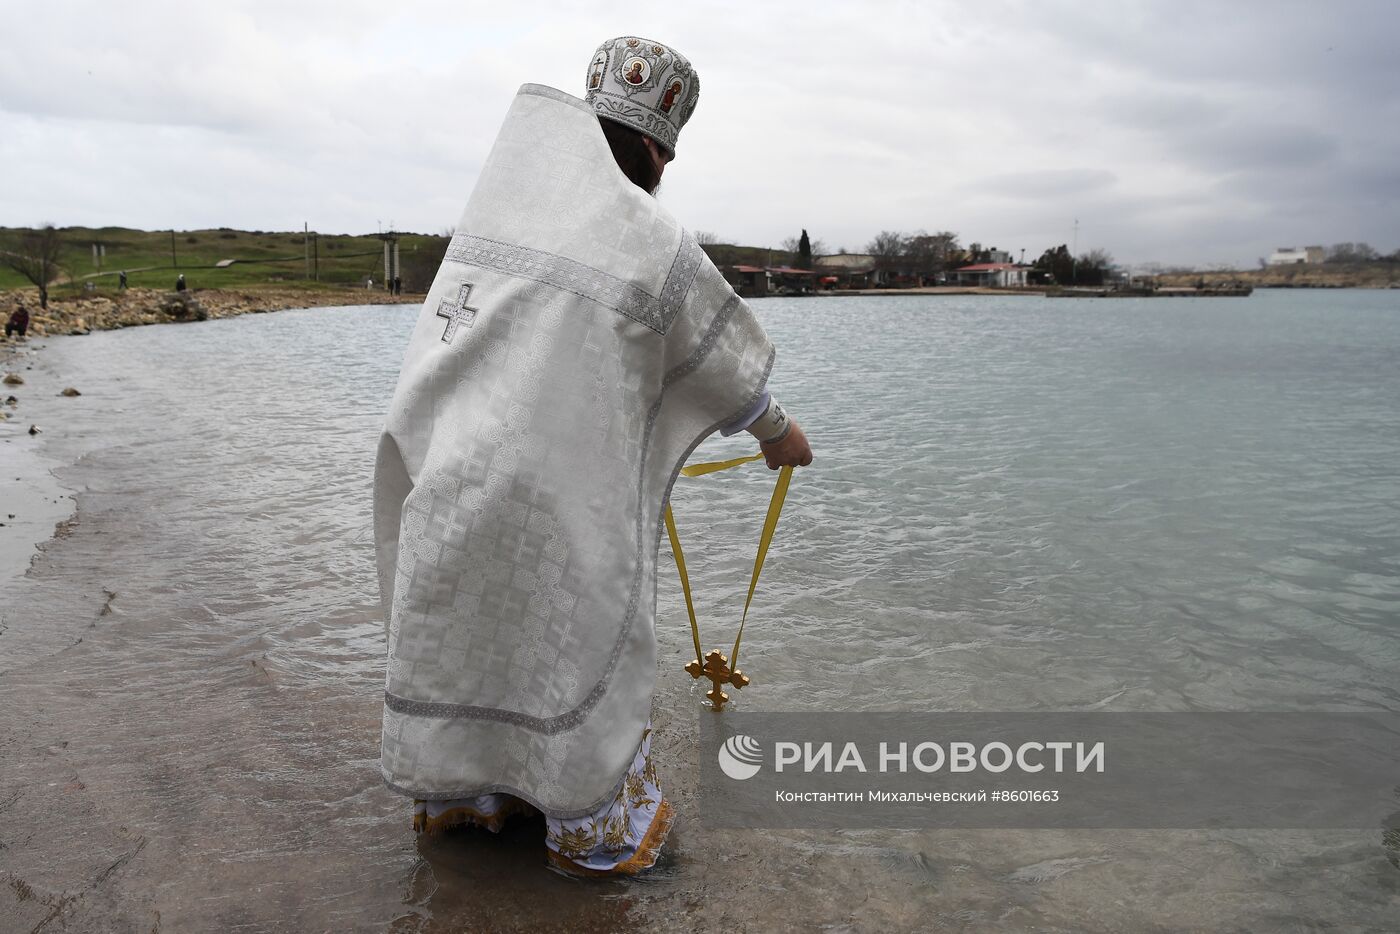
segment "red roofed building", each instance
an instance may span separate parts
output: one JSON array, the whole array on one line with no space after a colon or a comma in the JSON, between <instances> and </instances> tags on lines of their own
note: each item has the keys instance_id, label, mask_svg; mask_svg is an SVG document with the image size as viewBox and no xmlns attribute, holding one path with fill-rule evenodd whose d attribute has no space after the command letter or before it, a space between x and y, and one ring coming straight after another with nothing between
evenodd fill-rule
<instances>
[{"instance_id":1,"label":"red roofed building","mask_svg":"<svg viewBox=\"0 0 1400 934\"><path fill-rule=\"evenodd\" d=\"M815 271L782 266L759 266L738 264L719 267L726 279L741 297L762 297L772 294L811 294L815 289Z\"/></svg>"},{"instance_id":2,"label":"red roofed building","mask_svg":"<svg viewBox=\"0 0 1400 934\"><path fill-rule=\"evenodd\" d=\"M805 269L783 266L767 268L770 281L780 294L788 295L799 294L809 294L815 291L816 275L814 271Z\"/></svg>"},{"instance_id":3,"label":"red roofed building","mask_svg":"<svg viewBox=\"0 0 1400 934\"><path fill-rule=\"evenodd\" d=\"M761 297L768 295L769 287L767 271L764 267L742 264L721 266L720 270L737 294L743 297Z\"/></svg>"},{"instance_id":4,"label":"red roofed building","mask_svg":"<svg viewBox=\"0 0 1400 934\"><path fill-rule=\"evenodd\" d=\"M978 263L958 268L951 274L954 284L990 287L1014 287L1025 286L1028 267L1012 263Z\"/></svg>"},{"instance_id":5,"label":"red roofed building","mask_svg":"<svg viewBox=\"0 0 1400 934\"><path fill-rule=\"evenodd\" d=\"M815 271L826 288L857 289L876 287L884 284L882 281L883 271L878 268L877 258L869 254L853 254L844 253L818 257L814 263Z\"/></svg>"}]
</instances>

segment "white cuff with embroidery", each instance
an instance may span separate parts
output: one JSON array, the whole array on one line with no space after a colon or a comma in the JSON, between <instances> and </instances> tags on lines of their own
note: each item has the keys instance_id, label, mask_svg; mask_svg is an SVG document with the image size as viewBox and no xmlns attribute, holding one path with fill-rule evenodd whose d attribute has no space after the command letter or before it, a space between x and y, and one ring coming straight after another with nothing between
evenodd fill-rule
<instances>
[{"instance_id":1,"label":"white cuff with embroidery","mask_svg":"<svg viewBox=\"0 0 1400 934\"><path fill-rule=\"evenodd\" d=\"M762 443L774 443L782 440L790 431L792 424L786 413L776 400L770 397L769 406L752 423L747 426L747 430Z\"/></svg>"}]
</instances>

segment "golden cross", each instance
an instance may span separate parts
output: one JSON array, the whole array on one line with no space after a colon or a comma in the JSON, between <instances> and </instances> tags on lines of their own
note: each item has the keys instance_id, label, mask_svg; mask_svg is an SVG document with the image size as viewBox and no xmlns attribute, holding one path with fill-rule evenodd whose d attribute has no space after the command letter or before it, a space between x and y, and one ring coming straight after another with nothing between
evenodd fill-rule
<instances>
[{"instance_id":1,"label":"golden cross","mask_svg":"<svg viewBox=\"0 0 1400 934\"><path fill-rule=\"evenodd\" d=\"M685 670L696 679L707 677L712 681L713 687L706 694L716 711L722 710L723 705L731 698L722 688L727 684L739 689L750 683L750 679L737 669L730 670L727 656L717 649L705 654L703 666L699 660L692 660L685 665Z\"/></svg>"}]
</instances>

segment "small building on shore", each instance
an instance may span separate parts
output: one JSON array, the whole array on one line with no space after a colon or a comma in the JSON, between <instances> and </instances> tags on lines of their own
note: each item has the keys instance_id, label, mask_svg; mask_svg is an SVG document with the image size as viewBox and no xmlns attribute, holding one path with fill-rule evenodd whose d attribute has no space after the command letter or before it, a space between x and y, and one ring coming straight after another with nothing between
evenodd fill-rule
<instances>
[{"instance_id":1,"label":"small building on shore","mask_svg":"<svg viewBox=\"0 0 1400 934\"><path fill-rule=\"evenodd\" d=\"M815 271L783 266L759 266L743 264L720 266L721 272L740 297L763 297L774 294L787 295L812 293L816 290L817 275Z\"/></svg>"},{"instance_id":2,"label":"small building on shore","mask_svg":"<svg viewBox=\"0 0 1400 934\"><path fill-rule=\"evenodd\" d=\"M819 257L814 262L814 271L816 278L824 289L859 289L880 287L884 284L882 274L875 256L868 254L854 254L845 253Z\"/></svg>"},{"instance_id":3,"label":"small building on shore","mask_svg":"<svg viewBox=\"0 0 1400 934\"><path fill-rule=\"evenodd\" d=\"M769 277L770 287L780 294L810 294L815 291L816 281L817 276L815 271L784 266L779 267L770 267L766 270Z\"/></svg>"},{"instance_id":4,"label":"small building on shore","mask_svg":"<svg viewBox=\"0 0 1400 934\"><path fill-rule=\"evenodd\" d=\"M767 270L760 266L738 264L719 267L720 271L739 296L747 298L752 297L763 297L769 295L769 284Z\"/></svg>"},{"instance_id":5,"label":"small building on shore","mask_svg":"<svg viewBox=\"0 0 1400 934\"><path fill-rule=\"evenodd\" d=\"M1289 247L1280 247L1266 260L1267 264L1271 266L1303 264L1321 264L1325 258L1325 249L1321 246L1308 246L1303 248Z\"/></svg>"},{"instance_id":6,"label":"small building on shore","mask_svg":"<svg viewBox=\"0 0 1400 934\"><path fill-rule=\"evenodd\" d=\"M1028 268L1014 263L1006 262L985 262L960 267L951 273L952 284L985 287L1021 287L1026 285Z\"/></svg>"}]
</instances>

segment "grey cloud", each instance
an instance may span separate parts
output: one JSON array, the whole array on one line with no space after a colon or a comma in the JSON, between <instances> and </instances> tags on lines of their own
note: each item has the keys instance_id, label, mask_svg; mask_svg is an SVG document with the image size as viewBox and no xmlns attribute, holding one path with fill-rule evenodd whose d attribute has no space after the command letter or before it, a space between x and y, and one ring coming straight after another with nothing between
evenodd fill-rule
<instances>
[{"instance_id":1,"label":"grey cloud","mask_svg":"<svg viewBox=\"0 0 1400 934\"><path fill-rule=\"evenodd\" d=\"M1400 28L1400 8L1378 3L1318 4L984 0L974 17L964 3L768 4L742 6L745 39L735 40L736 5L653 8L644 27L602 0L552 8L549 15L465 0L410 0L387 7L376 0L345 0L329 18L321 8L270 0L201 4L132 0L122 3L76 2L35 6L13 27L0 68L0 159L27 183L7 190L0 223L118 223L136 226L317 226L329 230L373 230L376 219L426 231L454 223L516 86L530 80L578 93L585 60L598 40L636 28L682 47L703 75L705 93L663 187L663 201L685 224L749 243L776 243L804 227L831 246L861 247L878 229L954 229L966 239L1034 252L1070 239L1074 217L1082 220L1080 247L1102 246L1121 259L1194 263L1231 255L1244 264L1281 242L1370 239L1379 248L1400 246L1396 164L1400 164L1400 76L1390 44Z\"/></svg>"},{"instance_id":2,"label":"grey cloud","mask_svg":"<svg viewBox=\"0 0 1400 934\"><path fill-rule=\"evenodd\" d=\"M1173 132L1182 128L1186 129L1220 125L1227 117L1230 109L1219 101L1201 93L1139 88L1133 93L1119 92L1103 96L1092 109L1097 115L1117 125L1160 132Z\"/></svg>"},{"instance_id":3,"label":"grey cloud","mask_svg":"<svg viewBox=\"0 0 1400 934\"><path fill-rule=\"evenodd\" d=\"M1366 93L1381 96L1400 87L1394 48L1397 10L1391 0L1353 0L1324 4L1293 0L1252 0L1227 4L1204 0L1127 4L1110 0L1045 0L1017 5L1027 27L1038 31L1059 50L1085 54L1151 80L1199 87L1234 85L1269 89L1282 98L1301 91L1332 95Z\"/></svg>"},{"instance_id":4,"label":"grey cloud","mask_svg":"<svg viewBox=\"0 0 1400 934\"><path fill-rule=\"evenodd\" d=\"M1020 198L1043 198L1077 195L1101 190L1114 184L1117 179L1115 172L1104 169L1078 168L1074 169L1049 169L1007 173L989 176L973 181L969 187L1005 197Z\"/></svg>"},{"instance_id":5,"label":"grey cloud","mask_svg":"<svg viewBox=\"0 0 1400 934\"><path fill-rule=\"evenodd\" d=\"M1180 132L1167 142L1167 146L1211 171L1247 173L1251 171L1284 168L1313 168L1325 163L1338 152L1339 146L1337 138L1308 126L1234 124L1220 125Z\"/></svg>"}]
</instances>

